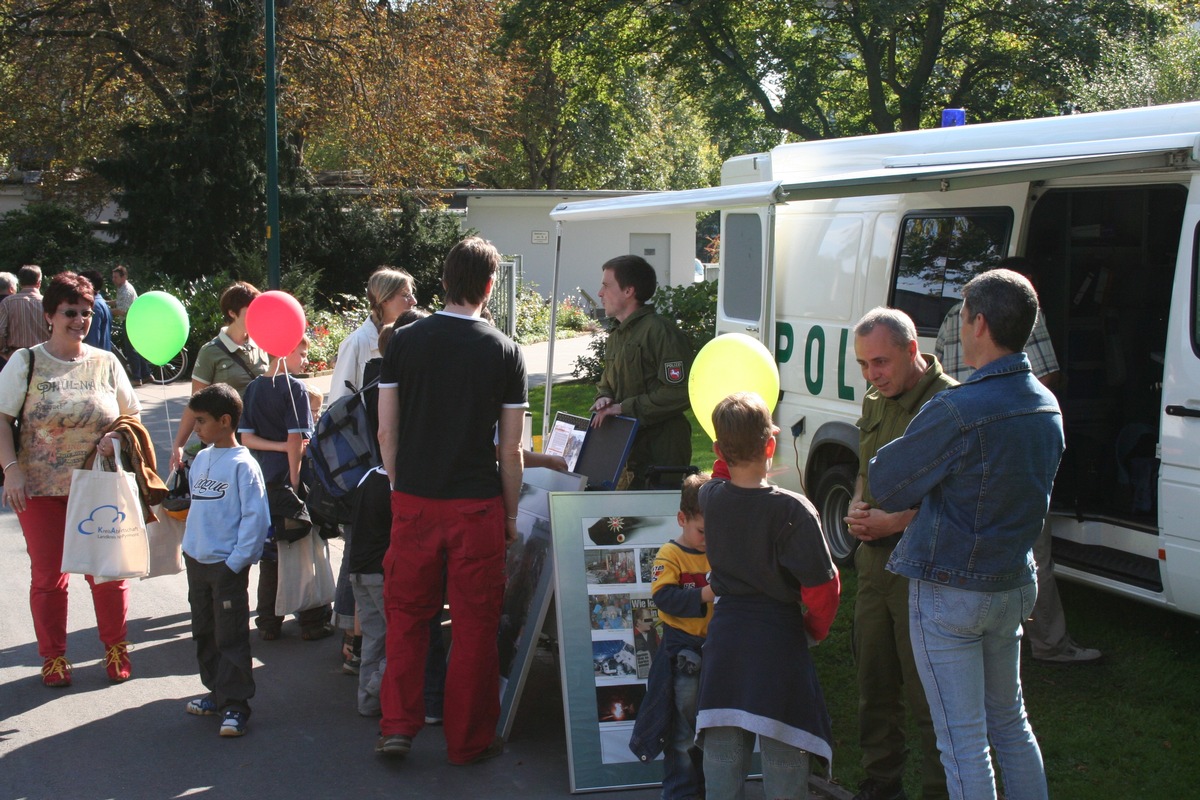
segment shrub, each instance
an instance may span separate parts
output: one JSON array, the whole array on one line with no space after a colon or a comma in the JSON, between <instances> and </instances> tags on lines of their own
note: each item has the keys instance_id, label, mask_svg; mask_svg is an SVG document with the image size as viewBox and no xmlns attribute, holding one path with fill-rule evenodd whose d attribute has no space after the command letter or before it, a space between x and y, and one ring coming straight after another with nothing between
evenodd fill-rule
<instances>
[{"instance_id":1,"label":"shrub","mask_svg":"<svg viewBox=\"0 0 1200 800\"><path fill-rule=\"evenodd\" d=\"M534 283L522 282L518 284L516 303L516 342L523 345L546 340L548 336L550 313L550 306L538 292Z\"/></svg>"},{"instance_id":2,"label":"shrub","mask_svg":"<svg viewBox=\"0 0 1200 800\"><path fill-rule=\"evenodd\" d=\"M581 301L576 297L568 295L559 302L556 325L560 330L572 332L590 332L598 329L597 323L584 311Z\"/></svg>"},{"instance_id":3,"label":"shrub","mask_svg":"<svg viewBox=\"0 0 1200 800\"><path fill-rule=\"evenodd\" d=\"M343 294L334 298L330 309L320 310L309 316L307 332L310 340L308 356L308 369L314 372L330 369L335 361L341 342L363 324L370 312L365 299Z\"/></svg>"},{"instance_id":4,"label":"shrub","mask_svg":"<svg viewBox=\"0 0 1200 800\"><path fill-rule=\"evenodd\" d=\"M66 269L87 269L103 261L110 246L93 236L90 222L80 214L64 206L48 203L35 203L0 216L0 270L14 272L26 263L40 265L45 275L50 275ZM104 272L103 265L96 267Z\"/></svg>"}]
</instances>

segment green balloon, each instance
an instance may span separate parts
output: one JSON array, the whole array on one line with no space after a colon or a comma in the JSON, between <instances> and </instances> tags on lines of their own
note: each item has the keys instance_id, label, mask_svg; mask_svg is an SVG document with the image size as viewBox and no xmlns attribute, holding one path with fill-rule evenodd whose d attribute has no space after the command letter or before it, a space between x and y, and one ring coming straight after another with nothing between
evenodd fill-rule
<instances>
[{"instance_id":1,"label":"green balloon","mask_svg":"<svg viewBox=\"0 0 1200 800\"><path fill-rule=\"evenodd\" d=\"M178 299L164 291L150 291L138 296L127 312L126 323L126 333L130 342L137 352L148 361L157 366L165 365L179 353L186 343L189 331L189 321L187 311Z\"/></svg>"}]
</instances>

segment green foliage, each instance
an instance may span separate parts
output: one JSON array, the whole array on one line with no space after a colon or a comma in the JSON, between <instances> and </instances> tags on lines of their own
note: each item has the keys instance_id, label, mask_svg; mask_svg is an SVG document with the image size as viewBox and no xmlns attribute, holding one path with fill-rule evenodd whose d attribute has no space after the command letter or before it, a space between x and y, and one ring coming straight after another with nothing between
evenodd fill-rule
<instances>
[{"instance_id":1,"label":"green foliage","mask_svg":"<svg viewBox=\"0 0 1200 800\"><path fill-rule=\"evenodd\" d=\"M605 322L604 335L594 337L588 346L586 354L576 358L572 371L574 377L590 385L598 383L603 374L604 366L604 358L608 334L614 321L608 318Z\"/></svg>"},{"instance_id":2,"label":"green foliage","mask_svg":"<svg viewBox=\"0 0 1200 800\"><path fill-rule=\"evenodd\" d=\"M1200 31L1190 26L1183 26L1157 41L1148 43L1132 39L1116 39L1105 36L1101 41L1103 51L1098 65L1090 70L1083 63L1077 63L1069 70L1070 94L1081 111L1097 111L1200 100L1200 74L1194 67L1200 60Z\"/></svg>"},{"instance_id":3,"label":"green foliage","mask_svg":"<svg viewBox=\"0 0 1200 800\"><path fill-rule=\"evenodd\" d=\"M660 286L652 299L658 314L674 319L678 327L690 340L694 354L715 336L718 292L718 283L714 280L678 286Z\"/></svg>"},{"instance_id":4,"label":"green foliage","mask_svg":"<svg viewBox=\"0 0 1200 800\"><path fill-rule=\"evenodd\" d=\"M446 254L464 235L460 230L458 218L448 214L424 209L412 195L389 196L387 207L378 208L365 201L348 201L342 196L324 192L292 192L284 202L281 214L281 262L299 272L319 272L318 293L330 296L341 294L364 295L368 278L378 267L386 265L406 270L414 276L418 300L423 306L441 292L441 270Z\"/></svg>"},{"instance_id":5,"label":"green foliage","mask_svg":"<svg viewBox=\"0 0 1200 800\"><path fill-rule=\"evenodd\" d=\"M568 39L549 42L528 35L523 27L510 29L503 41L528 75L529 88L517 99L511 127L496 143L501 155L491 167L475 176L485 184L509 188L680 189L716 183L719 173L719 156L705 129L703 107L668 78L654 73L655 56L648 52L615 54L608 36L619 33L603 18L595 18L586 30Z\"/></svg>"},{"instance_id":6,"label":"green foliage","mask_svg":"<svg viewBox=\"0 0 1200 800\"><path fill-rule=\"evenodd\" d=\"M536 290L536 284L522 282L518 285L516 304L516 332L515 341L519 344L527 344L547 340L550 315L550 306Z\"/></svg>"},{"instance_id":7,"label":"green foliage","mask_svg":"<svg viewBox=\"0 0 1200 800\"><path fill-rule=\"evenodd\" d=\"M537 290L537 284L523 282L518 285L516 304L517 312L515 341L519 344L530 344L548 340L551 306ZM556 326L558 339L596 330L597 324L583 310L578 299L572 296L568 296L559 302ZM493 295L493 316L498 317L496 307L497 298Z\"/></svg>"},{"instance_id":8,"label":"green foliage","mask_svg":"<svg viewBox=\"0 0 1200 800\"><path fill-rule=\"evenodd\" d=\"M585 311L579 298L569 295L559 301L556 325L558 330L568 332L589 332L597 329L597 324Z\"/></svg>"},{"instance_id":9,"label":"green foliage","mask_svg":"<svg viewBox=\"0 0 1200 800\"><path fill-rule=\"evenodd\" d=\"M235 268L247 257L261 259L265 253L264 90L261 79L262 61L257 38L262 29L262 6L227 0L216 0L211 5L213 17L207 46L188 50L187 76L179 113L150 123L128 125L121 133L121 151L114 157L100 160L94 168L116 188L124 216L112 226L126 252L183 278L193 278ZM280 162L289 161L285 146Z\"/></svg>"},{"instance_id":10,"label":"green foliage","mask_svg":"<svg viewBox=\"0 0 1200 800\"><path fill-rule=\"evenodd\" d=\"M944 106L966 106L975 122L1059 113L1067 62L1092 64L1099 55L1099 36L1155 38L1173 17L1173 6L1144 0L1013 0L999 4L980 0L868 0L814 3L807 0L718 0L700 3L662 3L650 0L613 3L608 0L516 0L508 10L508 29L523 31L526 42L586 42L597 27L604 31L603 44L587 54L601 65L655 53L654 74L661 82L670 80L705 111L708 126L724 156L778 144L780 131L805 140L933 126Z\"/></svg>"},{"instance_id":11,"label":"green foliage","mask_svg":"<svg viewBox=\"0 0 1200 800\"><path fill-rule=\"evenodd\" d=\"M356 296L343 294L333 298L331 308L317 311L308 317L308 334L310 341L308 356L309 368L314 372L331 368L337 355L341 342L357 329L367 318L370 310L365 300Z\"/></svg>"},{"instance_id":12,"label":"green foliage","mask_svg":"<svg viewBox=\"0 0 1200 800\"><path fill-rule=\"evenodd\" d=\"M659 286L651 301L659 314L673 318L680 329L690 340L694 354L715 336L718 287L717 281L705 281L681 286ZM577 358L573 370L573 376L589 383L598 383L604 368L604 356L607 339L607 330L605 335L595 337L589 345L587 354ZM607 323L611 326L616 321L609 319Z\"/></svg>"},{"instance_id":13,"label":"green foliage","mask_svg":"<svg viewBox=\"0 0 1200 800\"><path fill-rule=\"evenodd\" d=\"M19 267L28 264L38 264L47 275L69 267L73 269L89 268L103 260L109 247L93 236L90 223L81 215L65 207L51 203L35 203L24 208L11 211L0 218L0 271L16 272Z\"/></svg>"}]
</instances>

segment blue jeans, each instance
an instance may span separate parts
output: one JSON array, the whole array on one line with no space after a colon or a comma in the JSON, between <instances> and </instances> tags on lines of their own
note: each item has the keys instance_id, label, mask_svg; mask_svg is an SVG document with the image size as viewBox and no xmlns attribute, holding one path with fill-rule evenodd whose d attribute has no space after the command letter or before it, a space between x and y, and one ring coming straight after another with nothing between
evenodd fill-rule
<instances>
[{"instance_id":1,"label":"blue jeans","mask_svg":"<svg viewBox=\"0 0 1200 800\"><path fill-rule=\"evenodd\" d=\"M737 727L715 727L706 729L703 734L704 772L706 783L706 800L744 800L746 775L750 772L755 733ZM808 800L809 754L803 750L762 735L760 739L763 780L763 796L772 800Z\"/></svg>"},{"instance_id":2,"label":"blue jeans","mask_svg":"<svg viewBox=\"0 0 1200 800\"><path fill-rule=\"evenodd\" d=\"M989 740L1004 777L1005 796L1010 800L1046 800L1048 792L1042 756L1025 710L1019 675L1020 642L1023 621L1029 616L1037 596L1036 584L995 592L967 591L920 580L910 581L910 630L917 667L926 692L951 799L985 800L997 797L994 771L989 754Z\"/></svg>"},{"instance_id":3,"label":"blue jeans","mask_svg":"<svg viewBox=\"0 0 1200 800\"><path fill-rule=\"evenodd\" d=\"M674 705L671 740L664 752L664 775L661 800L687 800L704 797L703 778L699 753L695 745L695 729L700 672L689 675L675 668L673 672Z\"/></svg>"},{"instance_id":4,"label":"blue jeans","mask_svg":"<svg viewBox=\"0 0 1200 800\"><path fill-rule=\"evenodd\" d=\"M343 555L338 574L333 605L334 623L338 628L345 630L353 630L356 611L356 599L351 581L349 577L349 558L352 536L352 526L344 525L340 528L343 540Z\"/></svg>"}]
</instances>

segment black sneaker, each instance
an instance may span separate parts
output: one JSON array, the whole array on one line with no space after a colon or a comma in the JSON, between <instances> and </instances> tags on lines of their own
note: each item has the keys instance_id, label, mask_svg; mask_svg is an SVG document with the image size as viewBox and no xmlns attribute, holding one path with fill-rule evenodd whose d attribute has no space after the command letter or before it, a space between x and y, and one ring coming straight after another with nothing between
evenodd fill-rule
<instances>
[{"instance_id":1,"label":"black sneaker","mask_svg":"<svg viewBox=\"0 0 1200 800\"><path fill-rule=\"evenodd\" d=\"M224 717L219 732L221 737L239 737L245 734L247 725L248 715L245 711L230 709L224 712Z\"/></svg>"},{"instance_id":2,"label":"black sneaker","mask_svg":"<svg viewBox=\"0 0 1200 800\"><path fill-rule=\"evenodd\" d=\"M900 781L887 783L868 778L860 784L858 793L854 796L853 800L908 800Z\"/></svg>"}]
</instances>

